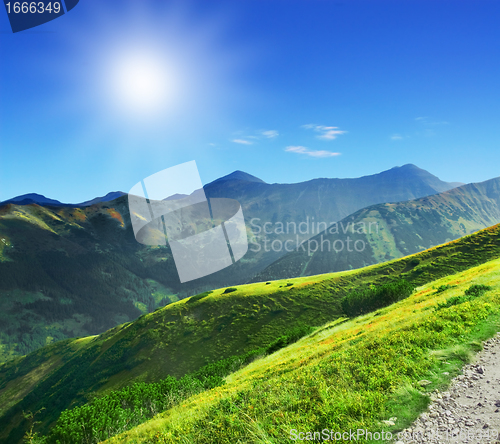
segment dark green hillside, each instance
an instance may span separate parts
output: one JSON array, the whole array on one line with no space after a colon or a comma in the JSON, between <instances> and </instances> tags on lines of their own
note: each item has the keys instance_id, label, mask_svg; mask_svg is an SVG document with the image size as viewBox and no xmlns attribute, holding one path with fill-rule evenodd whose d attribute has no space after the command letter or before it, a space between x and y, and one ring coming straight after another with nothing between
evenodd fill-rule
<instances>
[{"instance_id":1,"label":"dark green hillside","mask_svg":"<svg viewBox=\"0 0 500 444\"><path fill-rule=\"evenodd\" d=\"M48 208L35 205L22 206L8 205L0 208L0 331L0 362L13 355L24 354L59 339L99 333L177 299L182 293L173 262L163 261L170 252L143 246L135 241L128 219L127 196L117 199L111 207L106 203L84 208Z\"/></svg>"},{"instance_id":2,"label":"dark green hillside","mask_svg":"<svg viewBox=\"0 0 500 444\"><path fill-rule=\"evenodd\" d=\"M205 364L270 344L284 332L298 325L321 325L343 315L340 305L342 298L354 288L365 288L371 284L386 283L401 278L417 286L500 257L500 225L410 257L356 271L282 281L243 285L227 294L224 288L190 299L180 301L140 318L134 322L121 325L99 336L61 342L0 366L0 405L6 406L0 419L0 443L18 443L27 425L22 419L22 411L37 411L43 407L47 408L40 415L43 432L65 408L83 403L94 394L121 387L134 381L157 381L169 375L178 376L195 371Z\"/></svg>"},{"instance_id":3,"label":"dark green hillside","mask_svg":"<svg viewBox=\"0 0 500 444\"><path fill-rule=\"evenodd\" d=\"M309 245L305 243L304 250L293 251L272 264L251 280L256 281L298 276L304 276L359 268L416 253L500 222L500 177L482 183L465 185L443 193L406 202L381 204L368 207L357 212L312 238Z\"/></svg>"},{"instance_id":4,"label":"dark green hillside","mask_svg":"<svg viewBox=\"0 0 500 444\"><path fill-rule=\"evenodd\" d=\"M253 248L237 263L212 275L180 285L170 247L148 247L136 242L131 229L127 195L104 203L118 193L110 193L94 205L86 206L94 201L84 202L80 208L63 204L56 206L22 205L11 204L0 206L0 362L35 350L42 346L64 338L98 334L121 323L132 320L172 301L211 289L244 283L285 252L252 252ZM238 200L243 208L250 240L261 242L252 235L250 223L254 217L260 219L259 224L292 221L297 224L313 217L318 221L336 221L369 204L406 199L432 194L453 187L411 164L375 175L354 179L320 179L297 184L268 184L243 172L236 172L205 186L207 197L230 197ZM269 239L296 240L296 234L272 234ZM44 205L56 202L38 195L37 201ZM305 233L299 239L311 237L313 233ZM23 203L26 196L20 196Z\"/></svg>"}]
</instances>

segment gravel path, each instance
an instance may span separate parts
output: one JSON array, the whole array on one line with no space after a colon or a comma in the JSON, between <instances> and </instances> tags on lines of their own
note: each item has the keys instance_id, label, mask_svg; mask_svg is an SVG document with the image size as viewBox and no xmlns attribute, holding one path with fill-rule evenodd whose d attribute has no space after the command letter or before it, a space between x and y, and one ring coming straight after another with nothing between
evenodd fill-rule
<instances>
[{"instance_id":1,"label":"gravel path","mask_svg":"<svg viewBox=\"0 0 500 444\"><path fill-rule=\"evenodd\" d=\"M464 443L475 444L500 443L500 333L483 343L484 349L478 353L473 363L465 366L462 374L453 379L448 391L444 392L435 391L431 395L432 401L427 411L420 415L410 428L404 430L395 444L445 443Z\"/></svg>"}]
</instances>

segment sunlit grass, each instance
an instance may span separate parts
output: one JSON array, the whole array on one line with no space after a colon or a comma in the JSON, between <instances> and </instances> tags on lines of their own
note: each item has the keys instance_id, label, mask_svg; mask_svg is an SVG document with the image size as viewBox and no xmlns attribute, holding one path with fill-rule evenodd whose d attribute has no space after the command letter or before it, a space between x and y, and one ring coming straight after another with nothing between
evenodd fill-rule
<instances>
[{"instance_id":1,"label":"sunlit grass","mask_svg":"<svg viewBox=\"0 0 500 444\"><path fill-rule=\"evenodd\" d=\"M392 431L403 429L427 405L428 396L423 392L446 385L477 348L478 341L492 335L498 329L500 293L500 260L496 260L455 275L449 276L421 287L409 298L375 312L345 322L339 319L318 329L307 337L271 355L255 361L227 378L227 385L197 395L129 432L108 441L123 443L171 443L175 442L206 443L266 442L271 443L290 442L290 430L306 431L339 430L366 428L373 431L383 429L379 421L394 416L399 417ZM437 304L464 292L472 284L487 284L494 289L473 301L436 311ZM433 382L426 390L417 384L423 377ZM454 285L444 291L436 292L441 285ZM451 375L444 375L443 365Z\"/></svg>"}]
</instances>

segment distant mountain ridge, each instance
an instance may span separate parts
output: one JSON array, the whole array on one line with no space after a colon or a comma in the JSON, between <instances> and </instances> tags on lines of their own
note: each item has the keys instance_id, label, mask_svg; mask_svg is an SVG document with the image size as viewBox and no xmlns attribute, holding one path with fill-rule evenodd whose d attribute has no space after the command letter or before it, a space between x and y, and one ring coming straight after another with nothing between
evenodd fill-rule
<instances>
[{"instance_id":1,"label":"distant mountain ridge","mask_svg":"<svg viewBox=\"0 0 500 444\"><path fill-rule=\"evenodd\" d=\"M230 197L240 199L244 208L249 206L249 200L254 200L256 196L263 200L269 200L277 210L285 205L295 204L300 201L307 201L310 208L317 207L314 213L321 214L321 207L325 205L324 199L328 199L330 204L337 209L338 215L349 214L353 207L361 208L374 203L403 201L439 193L464 184L456 182L451 183L445 182L428 172L412 164L408 164L400 167L395 167L377 174L354 178L341 179L335 178L319 178L297 183L279 183L269 184L255 177L238 171L203 186L208 197ZM292 200L287 201L282 198L294 195ZM337 220L341 220L337 217L333 216ZM309 213L312 218L313 213Z\"/></svg>"},{"instance_id":2,"label":"distant mountain ridge","mask_svg":"<svg viewBox=\"0 0 500 444\"><path fill-rule=\"evenodd\" d=\"M415 195L428 195L435 193L445 191L464 184L460 182L444 182L430 173L412 164L407 164L400 167L394 167L389 170L373 175L363 176L359 178L340 179L330 178L320 178L298 183L272 184L268 184L263 180L245 172L237 170L225 176L219 178L205 185L204 188L210 190L223 184L221 183L239 181L257 183L272 186L294 186L302 184L327 183L331 181L338 181L338 183L349 183L349 181L377 181L380 179L390 185L392 180L392 185L400 187L402 183L408 183L412 181L418 181L423 182L415 185ZM108 193L104 196L82 202L73 204L69 203L63 203L57 200L48 198L43 195L35 193L26 194L14 197L5 201L1 201L0 205L11 203L22 205L36 204L41 205L68 206L75 207L92 205L98 203L111 201L126 194L121 191L114 191ZM183 198L186 195L174 195L166 198L166 200ZM403 200L407 199L408 195L403 195Z\"/></svg>"},{"instance_id":3,"label":"distant mountain ridge","mask_svg":"<svg viewBox=\"0 0 500 444\"><path fill-rule=\"evenodd\" d=\"M26 205L33 204L44 205L77 207L93 205L99 203L112 201L126 194L128 194L121 191L108 192L105 196L95 198L79 203L72 204L70 203L63 203L57 200L48 198L46 196L36 193L31 193L18 196L12 198L4 201L0 201L0 205L4 205L9 203L13 203L19 205ZM239 180L250 182L266 183L253 175L237 170L232 173L217 179L207 185L224 182L228 181ZM188 195L176 194L168 197L164 200L173 200L182 198Z\"/></svg>"},{"instance_id":4,"label":"distant mountain ridge","mask_svg":"<svg viewBox=\"0 0 500 444\"><path fill-rule=\"evenodd\" d=\"M339 221L365 207L378 203L402 201L437 193L453 186L414 166L409 165L356 179L319 179L293 184L270 184L241 172L233 173L203 187L207 198L223 197L236 199L242 206L250 248L244 257L231 266L205 277L181 284L169 243L162 247L144 245L137 242L132 229L127 195L117 192L121 197L107 201L113 193L98 199L98 203L85 202L83 206L43 204L16 204L0 205L0 360L31 351L48 342L69 337L96 334L173 301L204 291L247 282L286 253L286 251L254 251L255 242L272 241L287 242L293 246L317 234L313 231L297 234L272 232L267 235L255 233L255 227L275 227L280 223L290 222L298 224L311 219L328 223Z\"/></svg>"},{"instance_id":5,"label":"distant mountain ridge","mask_svg":"<svg viewBox=\"0 0 500 444\"><path fill-rule=\"evenodd\" d=\"M405 202L379 204L370 206L358 211L316 235L309 240L308 248L298 248L279 259L253 278L253 282L319 274L358 268L413 254L493 225L500 223L500 177L484 182L465 185L445 192ZM352 246L346 245L349 238Z\"/></svg>"},{"instance_id":6,"label":"distant mountain ridge","mask_svg":"<svg viewBox=\"0 0 500 444\"><path fill-rule=\"evenodd\" d=\"M0 205L4 205L9 203L13 203L19 205L39 204L40 205L52 205L59 206L66 205L57 200L51 199L39 194L35 193L30 193L28 194L20 195L2 202L0 202Z\"/></svg>"},{"instance_id":7,"label":"distant mountain ridge","mask_svg":"<svg viewBox=\"0 0 500 444\"><path fill-rule=\"evenodd\" d=\"M26 194L9 199L0 203L0 206L11 203L19 205L26 205L35 204L45 206L81 207L88 206L100 203L114 200L126 194L120 191L114 191L106 194L105 196L99 197L80 203L73 204L63 203L57 200L48 198L42 195L35 193Z\"/></svg>"},{"instance_id":8,"label":"distant mountain ridge","mask_svg":"<svg viewBox=\"0 0 500 444\"><path fill-rule=\"evenodd\" d=\"M75 204L75 206L88 206L93 205L98 203L107 202L114 200L126 194L126 193L119 191L113 191L115 192L110 192L105 195L106 196L101 197L97 197L93 199L83 202L79 204Z\"/></svg>"}]
</instances>

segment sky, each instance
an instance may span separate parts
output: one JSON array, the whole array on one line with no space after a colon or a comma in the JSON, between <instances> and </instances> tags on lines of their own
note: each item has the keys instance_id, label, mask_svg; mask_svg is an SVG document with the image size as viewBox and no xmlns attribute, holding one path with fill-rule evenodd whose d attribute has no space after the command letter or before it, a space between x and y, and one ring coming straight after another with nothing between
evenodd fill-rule
<instances>
[{"instance_id":1,"label":"sky","mask_svg":"<svg viewBox=\"0 0 500 444\"><path fill-rule=\"evenodd\" d=\"M181 0L82 0L64 16L30 30L12 33L6 13L0 9L0 201L22 194L35 192L63 202L80 202L118 190L128 192L137 182L164 169L195 159L203 184L240 169L271 183L294 183L320 177L339 178L364 176L412 163L446 181L479 182L499 176L500 142L500 2L493 0L366 1L350 0Z\"/></svg>"}]
</instances>

